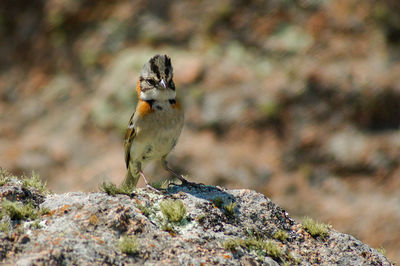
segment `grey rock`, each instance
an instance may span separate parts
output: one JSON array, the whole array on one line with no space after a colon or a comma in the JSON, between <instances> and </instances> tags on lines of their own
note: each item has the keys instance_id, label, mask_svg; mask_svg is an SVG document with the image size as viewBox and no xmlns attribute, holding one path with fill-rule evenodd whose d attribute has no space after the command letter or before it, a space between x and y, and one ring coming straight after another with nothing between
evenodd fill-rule
<instances>
[{"instance_id":1,"label":"grey rock","mask_svg":"<svg viewBox=\"0 0 400 266\"><path fill-rule=\"evenodd\" d=\"M157 193L143 189L136 189L130 196L124 195L111 196L104 193L91 193L73 192L62 194L43 195L43 200L37 201L41 208L49 208L51 212L40 217L39 228L31 228L23 232L14 229L8 233L0 233L0 263L7 265L66 264L83 265L104 264L123 265L127 264L154 265L200 265L204 264L233 265L278 265L283 263L307 265L314 264L330 265L334 264L347 265L391 265L390 261L380 253L351 236L330 229L327 238L313 237L309 234L281 208L264 196L254 191L245 189L231 190L210 186L172 186L163 192ZM169 223L160 209L160 202L167 199L181 200L186 208L186 217L179 223ZM118 244L124 235L136 237L138 245L137 253L129 256L120 249ZM283 240L273 237L277 231L285 231L289 237ZM280 251L275 253L262 245L268 242ZM7 184L0 190L3 200L5 192L10 190ZM32 221L13 221L18 223L31 225ZM17 183L13 182L12 187L16 190ZM38 192L31 191L32 196ZM147 212L142 211L145 206Z\"/></svg>"}]
</instances>

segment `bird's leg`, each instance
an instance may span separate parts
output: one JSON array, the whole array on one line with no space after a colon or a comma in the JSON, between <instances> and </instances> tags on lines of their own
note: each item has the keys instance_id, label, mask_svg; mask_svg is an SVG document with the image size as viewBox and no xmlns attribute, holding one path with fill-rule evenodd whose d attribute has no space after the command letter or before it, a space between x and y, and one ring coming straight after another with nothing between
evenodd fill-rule
<instances>
[{"instance_id":1,"label":"bird's leg","mask_svg":"<svg viewBox=\"0 0 400 266\"><path fill-rule=\"evenodd\" d=\"M176 177L182 182L182 185L197 186L199 186L199 184L187 181L183 176L178 174L168 167L168 163L166 159L166 156L165 156L161 158L161 164L164 169L168 171Z\"/></svg>"},{"instance_id":2,"label":"bird's leg","mask_svg":"<svg viewBox=\"0 0 400 266\"><path fill-rule=\"evenodd\" d=\"M150 184L147 180L141 168L141 165L139 164L135 165L137 166L138 171L140 175L144 180L146 184L146 187L157 192L161 192L159 190L151 185Z\"/></svg>"}]
</instances>

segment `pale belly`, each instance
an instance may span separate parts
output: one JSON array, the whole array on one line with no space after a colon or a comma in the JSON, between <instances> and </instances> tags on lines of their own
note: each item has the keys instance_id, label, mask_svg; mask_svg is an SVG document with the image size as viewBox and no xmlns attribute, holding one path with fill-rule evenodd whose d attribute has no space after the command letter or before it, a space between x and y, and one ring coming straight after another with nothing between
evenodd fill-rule
<instances>
[{"instance_id":1,"label":"pale belly","mask_svg":"<svg viewBox=\"0 0 400 266\"><path fill-rule=\"evenodd\" d=\"M131 155L134 161L139 161L143 162L160 159L165 155L167 155L173 148L176 144L180 132L166 134L165 132L161 133L156 135L152 138L146 138L142 140L138 141L133 141L131 148Z\"/></svg>"},{"instance_id":2,"label":"pale belly","mask_svg":"<svg viewBox=\"0 0 400 266\"><path fill-rule=\"evenodd\" d=\"M171 110L165 111L168 106L163 107L163 111L157 111L147 118L137 122L135 129L137 132L132 144L130 152L131 152L131 156L134 161L139 161L143 163L153 160L157 160L166 155L174 148L180 135L183 124L183 117L182 113L175 110Z\"/></svg>"}]
</instances>

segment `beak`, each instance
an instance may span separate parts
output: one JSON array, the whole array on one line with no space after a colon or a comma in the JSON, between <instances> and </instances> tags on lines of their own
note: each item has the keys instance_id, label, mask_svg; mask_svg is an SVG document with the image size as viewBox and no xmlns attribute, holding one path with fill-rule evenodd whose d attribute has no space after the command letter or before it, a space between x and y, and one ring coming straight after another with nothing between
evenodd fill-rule
<instances>
[{"instance_id":1,"label":"beak","mask_svg":"<svg viewBox=\"0 0 400 266\"><path fill-rule=\"evenodd\" d=\"M160 83L163 87L164 88L166 89L167 87L166 83L164 79L161 79Z\"/></svg>"}]
</instances>

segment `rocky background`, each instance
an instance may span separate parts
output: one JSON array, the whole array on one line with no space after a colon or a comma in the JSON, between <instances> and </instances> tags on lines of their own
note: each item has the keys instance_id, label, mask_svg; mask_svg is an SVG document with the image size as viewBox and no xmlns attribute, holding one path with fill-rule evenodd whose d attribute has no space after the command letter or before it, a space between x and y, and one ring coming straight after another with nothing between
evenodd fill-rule
<instances>
[{"instance_id":1,"label":"rocky background","mask_svg":"<svg viewBox=\"0 0 400 266\"><path fill-rule=\"evenodd\" d=\"M170 158L171 165L194 181L231 188L253 188L274 200L294 217L300 218L307 215L331 224L339 231L351 234L375 248L384 247L389 258L400 261L400 141L400 3L395 0L371 1L342 0L336 1L247 1L235 0L211 1L114 1L16 0L0 1L0 166L18 174L34 170L44 178L54 192L79 191L96 191L103 180L121 183L125 173L122 142L124 131L135 105L135 86L141 66L155 53L167 53L172 57L175 73L175 83L186 110L186 124L179 143ZM145 169L153 181L167 179L167 174L156 164Z\"/></svg>"}]
</instances>

